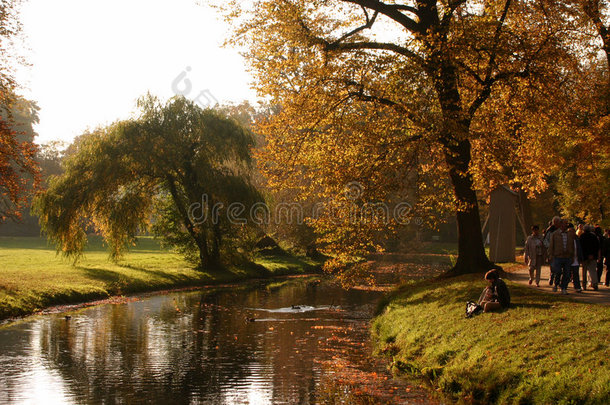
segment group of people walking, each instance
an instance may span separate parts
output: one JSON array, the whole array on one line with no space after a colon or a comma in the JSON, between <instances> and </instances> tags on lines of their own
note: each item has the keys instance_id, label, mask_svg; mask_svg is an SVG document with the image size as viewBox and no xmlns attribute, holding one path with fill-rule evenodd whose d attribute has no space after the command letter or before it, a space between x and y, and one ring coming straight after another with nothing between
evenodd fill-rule
<instances>
[{"instance_id":1,"label":"group of people walking","mask_svg":"<svg viewBox=\"0 0 610 405\"><path fill-rule=\"evenodd\" d=\"M541 233L538 225L532 226L532 234L528 236L525 245L524 257L530 273L529 284L535 282L536 286L540 287L541 269L543 264L548 263L550 268L549 284L553 286L553 291L560 290L562 294L567 294L568 287L571 281L576 292L580 293L589 286L596 291L602 279L604 267L606 267L605 286L610 286L610 229L606 229L605 235L601 227L579 224L577 229L566 220L559 217L554 217L549 226ZM581 285L580 269L582 269L582 283Z\"/></svg>"}]
</instances>

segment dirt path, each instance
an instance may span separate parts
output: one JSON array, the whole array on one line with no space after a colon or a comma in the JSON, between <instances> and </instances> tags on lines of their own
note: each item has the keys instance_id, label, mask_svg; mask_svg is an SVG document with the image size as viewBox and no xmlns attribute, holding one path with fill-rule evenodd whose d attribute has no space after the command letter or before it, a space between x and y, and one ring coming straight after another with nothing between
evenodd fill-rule
<instances>
[{"instance_id":1,"label":"dirt path","mask_svg":"<svg viewBox=\"0 0 610 405\"><path fill-rule=\"evenodd\" d=\"M449 256L441 254L410 253L406 254L385 254L370 255L369 261L363 264L362 269L365 274L375 274L376 288L380 290L391 291L396 285L412 279L419 279L436 276L448 268L451 264ZM610 305L610 288L600 284L596 292L590 287L581 293L577 293L570 282L568 289L568 297L581 302ZM528 286L529 274L528 267L521 263L504 263L500 264L509 275L507 279ZM530 287L551 294L560 294L560 292L553 292L549 282L549 266L545 265L542 269L540 287L536 288L535 283ZM517 258L522 261L522 256Z\"/></svg>"},{"instance_id":2,"label":"dirt path","mask_svg":"<svg viewBox=\"0 0 610 405\"><path fill-rule=\"evenodd\" d=\"M576 292L571 282L567 288L568 293L568 297L578 301L597 304L610 305L610 288L600 284L597 291L595 291L590 287L581 293ZM515 264L502 265L506 272L510 274L508 279L521 284L528 285L529 273L527 266L515 263ZM530 287L536 289L552 294L560 294L560 291L554 293L549 283L549 265L542 266L540 287L536 287L534 282Z\"/></svg>"}]
</instances>

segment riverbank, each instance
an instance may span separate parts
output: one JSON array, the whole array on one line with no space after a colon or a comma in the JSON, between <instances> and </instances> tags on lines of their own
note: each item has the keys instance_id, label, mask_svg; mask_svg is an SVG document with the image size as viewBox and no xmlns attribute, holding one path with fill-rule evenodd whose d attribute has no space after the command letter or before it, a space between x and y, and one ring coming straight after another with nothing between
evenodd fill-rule
<instances>
[{"instance_id":1,"label":"riverbank","mask_svg":"<svg viewBox=\"0 0 610 405\"><path fill-rule=\"evenodd\" d=\"M606 404L610 396L610 326L610 307L574 301L567 297L548 294L508 281L512 297L511 309L500 313L482 314L470 319L464 317L466 301L477 299L484 285L480 275L469 275L447 280L427 280L406 285L391 296L381 314L373 322L372 333L376 353L389 357L394 373L422 378L446 400L461 403L517 403Z\"/></svg>"},{"instance_id":2,"label":"riverbank","mask_svg":"<svg viewBox=\"0 0 610 405\"><path fill-rule=\"evenodd\" d=\"M48 307L104 299L114 296L184 287L191 287L229 283L254 278L265 278L284 275L310 273L318 268L319 264L308 259L287 254L256 257L252 265L227 270L201 271L195 269L179 255L160 248L158 242L151 238L142 238L117 264L110 261L106 250L99 239L92 238L83 258L74 266L71 262L56 255L55 249L47 244L44 238L0 237L0 320L34 313Z\"/></svg>"}]
</instances>

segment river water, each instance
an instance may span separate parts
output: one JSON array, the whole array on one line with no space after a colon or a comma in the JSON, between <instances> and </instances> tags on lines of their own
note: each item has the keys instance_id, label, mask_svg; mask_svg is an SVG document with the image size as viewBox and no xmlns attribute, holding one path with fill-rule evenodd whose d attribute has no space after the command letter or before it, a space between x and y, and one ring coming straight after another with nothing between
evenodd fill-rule
<instances>
[{"instance_id":1,"label":"river water","mask_svg":"<svg viewBox=\"0 0 610 405\"><path fill-rule=\"evenodd\" d=\"M107 304L27 318L0 328L0 403L152 403L257 404L292 404L429 403L426 393L419 385L392 379L383 360L371 357L368 324L383 293L357 289L346 290L325 279L308 277L286 279L140 297L127 302Z\"/></svg>"}]
</instances>

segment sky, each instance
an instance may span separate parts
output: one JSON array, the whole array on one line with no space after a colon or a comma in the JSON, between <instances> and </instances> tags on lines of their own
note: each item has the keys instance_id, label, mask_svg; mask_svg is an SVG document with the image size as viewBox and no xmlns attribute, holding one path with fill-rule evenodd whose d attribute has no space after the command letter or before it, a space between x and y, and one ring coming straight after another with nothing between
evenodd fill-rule
<instances>
[{"instance_id":1,"label":"sky","mask_svg":"<svg viewBox=\"0 0 610 405\"><path fill-rule=\"evenodd\" d=\"M43 144L53 140L71 141L85 130L127 118L134 112L136 99L148 92L165 99L180 93L204 106L216 103L255 101L256 96L249 86L251 79L245 68L243 59L235 49L220 47L228 35L228 28L214 10L193 0L26 0L21 10L25 45L22 54L31 66L19 67L16 78L23 87L20 93L38 104L40 122L35 128L38 134L36 142Z\"/></svg>"}]
</instances>

